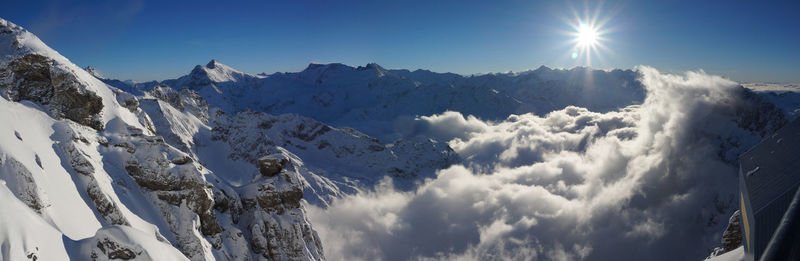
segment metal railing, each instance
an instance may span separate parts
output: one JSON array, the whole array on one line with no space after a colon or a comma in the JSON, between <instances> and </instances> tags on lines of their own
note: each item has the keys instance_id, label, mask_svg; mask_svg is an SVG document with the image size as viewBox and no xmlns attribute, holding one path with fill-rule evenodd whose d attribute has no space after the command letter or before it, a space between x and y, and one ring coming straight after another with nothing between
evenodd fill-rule
<instances>
[{"instance_id":1,"label":"metal railing","mask_svg":"<svg viewBox=\"0 0 800 261\"><path fill-rule=\"evenodd\" d=\"M784 214L778 227L775 231L760 260L767 261L800 260L800 188L798 188L787 210Z\"/></svg>"}]
</instances>

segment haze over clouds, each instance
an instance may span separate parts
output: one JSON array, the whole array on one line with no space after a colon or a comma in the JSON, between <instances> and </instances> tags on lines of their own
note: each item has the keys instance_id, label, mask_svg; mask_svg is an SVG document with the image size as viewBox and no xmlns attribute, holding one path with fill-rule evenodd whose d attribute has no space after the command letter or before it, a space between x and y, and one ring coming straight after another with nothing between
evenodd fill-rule
<instances>
[{"instance_id":1,"label":"haze over clouds","mask_svg":"<svg viewBox=\"0 0 800 261\"><path fill-rule=\"evenodd\" d=\"M736 168L732 163L738 154L759 140L759 133L750 132L748 126L770 124L746 115L759 115L746 111L747 93L734 82L702 72L688 72L682 75L663 74L651 67L637 67L647 91L645 103L606 113L598 113L571 106L540 117L531 114L513 115L501 122L486 122L454 112L417 118L429 126L430 136L446 140L465 159L464 163L439 171L436 179L428 179L414 192L401 192L393 189L388 179L374 190L335 200L327 210L309 206L310 217L322 239L327 257L332 260L483 259L608 260L620 257L631 260L700 260L716 245L736 202Z\"/></svg>"}]
</instances>

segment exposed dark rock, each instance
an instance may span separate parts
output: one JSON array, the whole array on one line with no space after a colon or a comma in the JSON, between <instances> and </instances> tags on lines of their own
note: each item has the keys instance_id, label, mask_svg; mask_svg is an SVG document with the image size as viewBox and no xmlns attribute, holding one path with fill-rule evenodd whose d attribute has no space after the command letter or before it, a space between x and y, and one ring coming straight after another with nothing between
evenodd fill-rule
<instances>
[{"instance_id":1,"label":"exposed dark rock","mask_svg":"<svg viewBox=\"0 0 800 261\"><path fill-rule=\"evenodd\" d=\"M4 177L6 183L17 184L14 186L9 186L9 188L16 197L37 213L41 214L41 210L44 206L44 205L38 194L38 187L33 178L32 174L22 163L11 157L6 158L2 155L0 155L0 169L10 170L10 175Z\"/></svg>"},{"instance_id":2,"label":"exposed dark rock","mask_svg":"<svg viewBox=\"0 0 800 261\"><path fill-rule=\"evenodd\" d=\"M100 144L102 146L107 147L109 144L108 139L105 137L99 136L97 139L98 144Z\"/></svg>"},{"instance_id":3,"label":"exposed dark rock","mask_svg":"<svg viewBox=\"0 0 800 261\"><path fill-rule=\"evenodd\" d=\"M736 210L729 219L728 225L723 233L721 240L721 247L717 247L712 250L710 255L706 259L724 254L737 248L742 246L742 242L741 225L740 220L741 214L740 210Z\"/></svg>"},{"instance_id":4,"label":"exposed dark rock","mask_svg":"<svg viewBox=\"0 0 800 261\"><path fill-rule=\"evenodd\" d=\"M728 225L722 236L722 246L725 252L727 252L735 249L742 245L742 237L740 221L740 210L738 210L730 217Z\"/></svg>"},{"instance_id":5,"label":"exposed dark rock","mask_svg":"<svg viewBox=\"0 0 800 261\"><path fill-rule=\"evenodd\" d=\"M127 219L123 216L121 212L115 203L108 199L108 197L101 191L97 185L96 181L93 180L88 189L87 188L87 192L90 198L95 205L97 210L107 221L113 225L130 225Z\"/></svg>"},{"instance_id":6,"label":"exposed dark rock","mask_svg":"<svg viewBox=\"0 0 800 261\"><path fill-rule=\"evenodd\" d=\"M286 191L277 191L273 187L262 184L259 188L259 193L256 199L243 199L245 208L253 208L256 203L262 209L280 214L284 213L287 209L298 208L300 207L300 202L302 198L303 194L301 189L296 187Z\"/></svg>"},{"instance_id":7,"label":"exposed dark rock","mask_svg":"<svg viewBox=\"0 0 800 261\"><path fill-rule=\"evenodd\" d=\"M299 203L302 197L302 191L296 187L287 191L277 191L272 187L263 183L259 188L258 196L254 199L242 198L245 205L245 215L250 216L251 223L247 226L247 237L253 251L271 260L279 260L283 258L296 259L303 259L303 246L309 242L313 242L320 251L321 247L319 239L307 223L298 222L286 223L276 220L274 215L286 215L292 218L298 218ZM275 213L266 216L260 213Z\"/></svg>"},{"instance_id":8,"label":"exposed dark rock","mask_svg":"<svg viewBox=\"0 0 800 261\"><path fill-rule=\"evenodd\" d=\"M62 144L64 150L69 157L69 164L74 170L80 174L87 175L91 175L95 170L94 166L91 163L85 153L76 148L73 144L69 143Z\"/></svg>"},{"instance_id":9,"label":"exposed dark rock","mask_svg":"<svg viewBox=\"0 0 800 261\"><path fill-rule=\"evenodd\" d=\"M96 246L102 253L106 255L108 259L113 259L130 260L136 258L137 254L142 255L142 250L136 252L128 247L122 246L116 242L112 241L106 237L101 240L99 240ZM92 258L96 260L95 256L98 256L94 252Z\"/></svg>"},{"instance_id":10,"label":"exposed dark rock","mask_svg":"<svg viewBox=\"0 0 800 261\"><path fill-rule=\"evenodd\" d=\"M201 223L201 232L206 235L215 235L223 230L218 224L214 208L214 199L211 193L207 191L207 184L200 175L196 175L194 166L187 166L192 162L187 160L184 164L171 165L172 161L167 160L166 156L154 157L150 154L139 155L135 152L134 156L141 159L141 161L134 158L126 162L125 169L138 185L155 193L157 198L173 206L185 206L200 217ZM137 137L135 143L139 146L143 146L144 153L151 149L170 150L162 139L156 139L146 137Z\"/></svg>"},{"instance_id":11,"label":"exposed dark rock","mask_svg":"<svg viewBox=\"0 0 800 261\"><path fill-rule=\"evenodd\" d=\"M263 157L258 159L258 167L261 174L268 177L272 177L281 172L288 162L288 159L279 154L275 154L277 155L272 155Z\"/></svg>"},{"instance_id":12,"label":"exposed dark rock","mask_svg":"<svg viewBox=\"0 0 800 261\"><path fill-rule=\"evenodd\" d=\"M149 93L154 97L160 100L164 101L168 103L177 109L181 110L185 109L178 92L166 85L162 85L155 86Z\"/></svg>"},{"instance_id":13,"label":"exposed dark rock","mask_svg":"<svg viewBox=\"0 0 800 261\"><path fill-rule=\"evenodd\" d=\"M137 162L129 162L125 167L125 169L130 176L133 177L137 184L144 188L155 191L174 191L181 190L185 188L191 187L193 182L185 178L179 177L176 175L172 175L169 173L159 173L155 170L148 168L144 168Z\"/></svg>"},{"instance_id":14,"label":"exposed dark rock","mask_svg":"<svg viewBox=\"0 0 800 261\"><path fill-rule=\"evenodd\" d=\"M412 173L408 173L404 170L396 167L391 167L388 172L392 177L403 178L409 179L415 177L416 175Z\"/></svg>"},{"instance_id":15,"label":"exposed dark rock","mask_svg":"<svg viewBox=\"0 0 800 261\"><path fill-rule=\"evenodd\" d=\"M34 261L38 260L38 257L34 254L36 253L29 253L26 257L30 260Z\"/></svg>"},{"instance_id":16,"label":"exposed dark rock","mask_svg":"<svg viewBox=\"0 0 800 261\"><path fill-rule=\"evenodd\" d=\"M158 199L162 200L172 205L176 206L180 206L183 201L184 197L178 192L172 191L158 191L157 194Z\"/></svg>"},{"instance_id":17,"label":"exposed dark rock","mask_svg":"<svg viewBox=\"0 0 800 261\"><path fill-rule=\"evenodd\" d=\"M285 135L299 139L308 142L312 141L319 136L325 134L333 129L329 126L318 122L312 121L308 121L297 125L296 129L292 130L284 130Z\"/></svg>"},{"instance_id":18,"label":"exposed dark rock","mask_svg":"<svg viewBox=\"0 0 800 261\"><path fill-rule=\"evenodd\" d=\"M68 162L74 171L82 175L81 178L85 180L87 184L86 192L92 202L95 206L98 213L110 223L114 225L129 225L128 221L124 216L117 205L100 189L94 175L95 169L89 160L89 156L84 152L77 148L73 141L59 143L58 145L68 158ZM84 141L88 143L87 139L76 135L71 139L74 141Z\"/></svg>"},{"instance_id":19,"label":"exposed dark rock","mask_svg":"<svg viewBox=\"0 0 800 261\"><path fill-rule=\"evenodd\" d=\"M258 128L263 129L271 129L273 126L277 121L276 119L267 119L269 120L264 120L260 122L257 126Z\"/></svg>"},{"instance_id":20,"label":"exposed dark rock","mask_svg":"<svg viewBox=\"0 0 800 261\"><path fill-rule=\"evenodd\" d=\"M369 145L368 148L371 151L376 152L385 150L385 148L386 147L374 144L373 145Z\"/></svg>"},{"instance_id":21,"label":"exposed dark rock","mask_svg":"<svg viewBox=\"0 0 800 261\"><path fill-rule=\"evenodd\" d=\"M51 114L57 118L66 118L98 130L104 129L100 116L103 106L102 99L95 94L80 87L81 83L73 74L61 71L55 67L53 59L37 54L27 54L12 61L4 68L0 68L0 81L9 84L0 84L0 89L7 98L13 101L29 100L40 104L48 108Z\"/></svg>"},{"instance_id":22,"label":"exposed dark rock","mask_svg":"<svg viewBox=\"0 0 800 261\"><path fill-rule=\"evenodd\" d=\"M135 99L131 99L125 100L123 106L130 110L131 112L135 112L139 105L139 101L138 100L134 98Z\"/></svg>"},{"instance_id":23,"label":"exposed dark rock","mask_svg":"<svg viewBox=\"0 0 800 261\"><path fill-rule=\"evenodd\" d=\"M39 158L38 154L33 155L35 156L35 161L38 166L43 169L42 163L40 157Z\"/></svg>"},{"instance_id":24,"label":"exposed dark rock","mask_svg":"<svg viewBox=\"0 0 800 261\"><path fill-rule=\"evenodd\" d=\"M183 88L178 91L167 85L162 84L154 87L149 93L149 94L157 99L167 103L176 109L185 112L187 112L196 117L203 122L208 122L209 118L208 111L208 104L206 100L195 91L187 88Z\"/></svg>"},{"instance_id":25,"label":"exposed dark rock","mask_svg":"<svg viewBox=\"0 0 800 261\"><path fill-rule=\"evenodd\" d=\"M148 142L153 143L165 143L165 140L160 136L146 136L142 138Z\"/></svg>"},{"instance_id":26,"label":"exposed dark rock","mask_svg":"<svg viewBox=\"0 0 800 261\"><path fill-rule=\"evenodd\" d=\"M125 148L127 152L132 154L136 152L136 149L134 145L130 143L126 142L122 142L124 143L119 143L112 145L115 147L120 147Z\"/></svg>"},{"instance_id":27,"label":"exposed dark rock","mask_svg":"<svg viewBox=\"0 0 800 261\"><path fill-rule=\"evenodd\" d=\"M182 165L193 162L192 158L188 156L185 156L175 159L172 160L172 163L178 165Z\"/></svg>"},{"instance_id":28,"label":"exposed dark rock","mask_svg":"<svg viewBox=\"0 0 800 261\"><path fill-rule=\"evenodd\" d=\"M135 114L138 109L140 104L138 98L135 96L131 94L125 92L119 89L114 89L112 88L117 100L120 104L131 112Z\"/></svg>"},{"instance_id":29,"label":"exposed dark rock","mask_svg":"<svg viewBox=\"0 0 800 261\"><path fill-rule=\"evenodd\" d=\"M73 137L74 142L75 141L79 141L83 143L88 145L89 144L90 144L89 140L86 138L82 136L77 136L77 135Z\"/></svg>"},{"instance_id":30,"label":"exposed dark rock","mask_svg":"<svg viewBox=\"0 0 800 261\"><path fill-rule=\"evenodd\" d=\"M225 213L229 211L233 222L238 225L239 219L243 209L241 201L239 198L237 193L231 189L227 192L219 187L214 187L214 209L220 212Z\"/></svg>"},{"instance_id":31,"label":"exposed dark rock","mask_svg":"<svg viewBox=\"0 0 800 261\"><path fill-rule=\"evenodd\" d=\"M279 222L272 217L268 217L260 222L256 222L250 225L248 231L251 236L250 243L253 252L260 254L270 260L280 260L284 259L293 260L300 260L304 259L304 250L305 242L312 242L318 249L322 249L319 239L307 223L295 222L288 224Z\"/></svg>"}]
</instances>

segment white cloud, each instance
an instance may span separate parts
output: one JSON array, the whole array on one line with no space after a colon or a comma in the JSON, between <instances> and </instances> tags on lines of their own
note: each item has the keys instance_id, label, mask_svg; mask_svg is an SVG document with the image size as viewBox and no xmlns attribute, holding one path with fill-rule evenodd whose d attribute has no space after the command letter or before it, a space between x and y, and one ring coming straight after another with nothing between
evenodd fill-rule
<instances>
[{"instance_id":1,"label":"white cloud","mask_svg":"<svg viewBox=\"0 0 800 261\"><path fill-rule=\"evenodd\" d=\"M441 114L429 116L424 116L420 117L422 123L427 123L422 128L427 127L426 134L435 139L446 141L455 138L468 138L473 133L485 129L488 125L474 116L470 115L465 118L461 113L452 111L447 111Z\"/></svg>"},{"instance_id":2,"label":"white cloud","mask_svg":"<svg viewBox=\"0 0 800 261\"><path fill-rule=\"evenodd\" d=\"M739 153L758 140L758 135L739 128L745 124L736 116L748 107L734 82L700 72L689 72L683 75L662 74L650 67L640 67L641 80L649 92L643 104L605 113L598 113L575 107L568 107L541 117L532 114L514 115L501 122L485 122L453 112L419 118L429 126L431 136L451 138L450 145L466 159L464 165L456 165L440 171L435 179L429 179L413 192L400 192L391 188L391 181L387 179L376 190L335 200L327 210L309 206L312 219L324 242L326 255L330 260L487 259L605 260L610 259L651 260L681 260L704 257L717 241L728 215L735 204L736 168L721 155L719 147ZM739 147L730 145L733 139Z\"/></svg>"}]
</instances>

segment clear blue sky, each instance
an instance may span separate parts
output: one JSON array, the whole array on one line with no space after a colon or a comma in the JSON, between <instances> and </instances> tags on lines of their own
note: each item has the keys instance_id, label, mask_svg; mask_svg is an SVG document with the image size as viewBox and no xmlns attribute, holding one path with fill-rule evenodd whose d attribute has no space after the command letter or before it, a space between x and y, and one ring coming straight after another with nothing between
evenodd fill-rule
<instances>
[{"instance_id":1,"label":"clear blue sky","mask_svg":"<svg viewBox=\"0 0 800 261\"><path fill-rule=\"evenodd\" d=\"M604 25L607 50L595 54L591 66L598 68L631 68L637 65L649 65L668 72L699 69L740 81L800 82L800 1L604 1L500 1L318 1L312 0L235 2L231 1L53 1L24 0L5 3L0 11L0 17L21 25L39 36L43 41L80 66L92 65L110 78L144 80L173 78L188 73L195 64L204 64L213 58L240 70L252 73L301 70L310 62L339 62L355 66L375 62L387 68L426 69L464 74L534 69L541 65L570 68L584 63L583 59L571 59L570 27L576 12L598 11L598 18L607 21Z\"/></svg>"}]
</instances>

